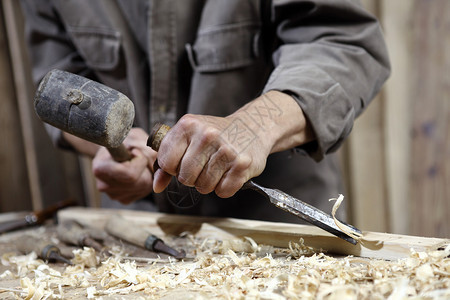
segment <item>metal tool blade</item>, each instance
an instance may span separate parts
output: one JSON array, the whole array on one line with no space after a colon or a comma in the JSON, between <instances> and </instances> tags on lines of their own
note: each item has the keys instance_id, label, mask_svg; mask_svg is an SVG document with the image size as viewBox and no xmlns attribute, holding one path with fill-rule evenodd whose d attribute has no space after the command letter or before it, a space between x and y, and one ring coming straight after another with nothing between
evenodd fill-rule
<instances>
[{"instance_id":1,"label":"metal tool blade","mask_svg":"<svg viewBox=\"0 0 450 300\"><path fill-rule=\"evenodd\" d=\"M333 217L314 207L279 190L267 188L259 185L252 181L248 181L244 186L244 188L249 188L258 191L267 197L272 204L292 214L297 216L306 221L351 243L355 245L358 244L356 240L341 230L334 221ZM354 227L341 221L343 223L351 228L357 234L361 234L361 231Z\"/></svg>"}]
</instances>

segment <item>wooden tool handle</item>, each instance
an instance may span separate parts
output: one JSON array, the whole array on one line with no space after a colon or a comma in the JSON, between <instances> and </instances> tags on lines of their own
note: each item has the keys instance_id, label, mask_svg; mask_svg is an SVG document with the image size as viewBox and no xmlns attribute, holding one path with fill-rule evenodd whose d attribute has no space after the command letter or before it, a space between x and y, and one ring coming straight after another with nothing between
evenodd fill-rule
<instances>
[{"instance_id":1,"label":"wooden tool handle","mask_svg":"<svg viewBox=\"0 0 450 300\"><path fill-rule=\"evenodd\" d=\"M122 162L127 161L132 159L132 156L130 151L122 144L119 147L115 148L107 148L114 160L118 162Z\"/></svg>"},{"instance_id":2,"label":"wooden tool handle","mask_svg":"<svg viewBox=\"0 0 450 300\"><path fill-rule=\"evenodd\" d=\"M150 234L137 224L134 223L127 220L123 217L119 215L115 215L110 218L107 223L105 228L108 233L118 238L128 242L135 245L145 248L145 243L147 239Z\"/></svg>"},{"instance_id":3,"label":"wooden tool handle","mask_svg":"<svg viewBox=\"0 0 450 300\"><path fill-rule=\"evenodd\" d=\"M156 123L153 127L147 142L147 146L151 147L154 151L158 152L159 150L160 145L163 139L168 132L171 128L170 126L160 123Z\"/></svg>"}]
</instances>

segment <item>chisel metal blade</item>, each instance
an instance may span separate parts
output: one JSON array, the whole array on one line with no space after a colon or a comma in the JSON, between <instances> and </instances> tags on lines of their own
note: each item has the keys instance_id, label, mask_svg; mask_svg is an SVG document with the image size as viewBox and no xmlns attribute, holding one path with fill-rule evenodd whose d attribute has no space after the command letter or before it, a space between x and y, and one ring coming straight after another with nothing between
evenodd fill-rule
<instances>
[{"instance_id":1,"label":"chisel metal blade","mask_svg":"<svg viewBox=\"0 0 450 300\"><path fill-rule=\"evenodd\" d=\"M358 244L356 240L341 230L336 224L333 217L314 207L279 190L267 188L259 185L252 181L248 181L243 187L255 190L266 196L272 204L312 224L321 228L330 233L335 235L340 238L355 245ZM354 227L341 221L344 224L350 227L357 235L362 233L361 231Z\"/></svg>"}]
</instances>

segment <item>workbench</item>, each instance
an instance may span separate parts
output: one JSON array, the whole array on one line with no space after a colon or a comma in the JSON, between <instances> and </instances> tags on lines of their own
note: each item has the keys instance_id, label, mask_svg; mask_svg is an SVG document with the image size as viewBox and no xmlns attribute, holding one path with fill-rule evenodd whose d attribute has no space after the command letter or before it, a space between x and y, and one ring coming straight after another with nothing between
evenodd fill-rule
<instances>
[{"instance_id":1,"label":"workbench","mask_svg":"<svg viewBox=\"0 0 450 300\"><path fill-rule=\"evenodd\" d=\"M39 292L42 297L70 299L100 298L105 299L239 299L244 298L267 299L360 299L396 297L405 298L417 296L433 299L450 299L450 239L417 237L365 231L364 239L355 246L313 226L226 218L213 218L171 215L138 211L71 207L58 212L58 223L73 219L90 228L102 229L110 218L120 215L161 238L173 248L186 250L186 258L178 260L160 253L154 253L108 236L104 241L112 256L58 243L55 233L56 224L52 222L40 227L11 232L0 236L0 253L2 260L0 268L0 299L39 299ZM50 238L59 246L63 255L71 255L75 249L74 266L52 262L44 263L30 254L24 255L14 250L14 239L25 234ZM83 256L97 259L93 266L79 259Z\"/></svg>"}]
</instances>

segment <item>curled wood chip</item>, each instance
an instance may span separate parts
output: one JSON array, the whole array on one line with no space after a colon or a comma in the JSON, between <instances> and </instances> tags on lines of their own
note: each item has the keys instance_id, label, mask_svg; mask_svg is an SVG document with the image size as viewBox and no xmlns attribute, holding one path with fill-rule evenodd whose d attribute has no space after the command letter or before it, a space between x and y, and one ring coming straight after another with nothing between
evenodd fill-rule
<instances>
[{"instance_id":1,"label":"curled wood chip","mask_svg":"<svg viewBox=\"0 0 450 300\"><path fill-rule=\"evenodd\" d=\"M76 265L81 265L81 266L90 268L95 267L99 264L99 259L96 255L95 249L87 247L82 248L84 249L76 249L73 251L74 257L71 261Z\"/></svg>"},{"instance_id":2,"label":"curled wood chip","mask_svg":"<svg viewBox=\"0 0 450 300\"><path fill-rule=\"evenodd\" d=\"M332 209L332 216L334 220L336 225L345 233L351 237L358 241L363 237L363 235L351 229L350 227L343 223L338 220L335 215L336 215L337 210L340 206L344 199L344 196L341 194L339 194L338 198L332 198L328 200L331 201L336 201Z\"/></svg>"}]
</instances>

